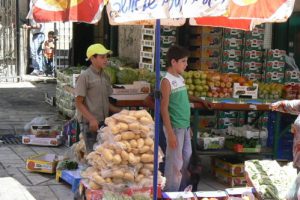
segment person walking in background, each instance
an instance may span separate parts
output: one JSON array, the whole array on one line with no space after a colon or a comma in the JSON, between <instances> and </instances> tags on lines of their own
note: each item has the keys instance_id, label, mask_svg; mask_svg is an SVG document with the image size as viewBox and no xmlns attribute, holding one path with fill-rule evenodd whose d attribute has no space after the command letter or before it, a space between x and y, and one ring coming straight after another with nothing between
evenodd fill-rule
<instances>
[{"instance_id":1,"label":"person walking in background","mask_svg":"<svg viewBox=\"0 0 300 200\"><path fill-rule=\"evenodd\" d=\"M293 144L293 163L295 168L300 169L300 100L281 100L283 101L278 101L274 103L271 104L271 108L273 111L277 111L291 114L296 115L298 115L294 123L291 127L291 131L294 135Z\"/></svg>"},{"instance_id":2,"label":"person walking in background","mask_svg":"<svg viewBox=\"0 0 300 200\"><path fill-rule=\"evenodd\" d=\"M101 44L94 44L89 46L86 53L87 59L92 63L87 70L80 74L77 80L75 90L75 101L77 113L77 119L80 125L80 128L84 138L87 153L93 152L93 146L96 142L97 136L97 131L104 123L105 118L109 116L109 111L115 113L121 111L120 109L111 105L109 101L109 97L112 93L112 88L109 76L105 74L103 69L106 67L108 60L108 54L112 53Z\"/></svg>"},{"instance_id":3,"label":"person walking in background","mask_svg":"<svg viewBox=\"0 0 300 200\"><path fill-rule=\"evenodd\" d=\"M45 39L45 36L43 32L44 28L44 25L40 23L36 23L35 21L31 20L30 21L30 25L23 24L23 28L32 30L31 31L32 37L30 41L30 48L31 62L33 70L31 74L32 75L41 75L44 73L43 64L43 57L42 46Z\"/></svg>"},{"instance_id":4,"label":"person walking in background","mask_svg":"<svg viewBox=\"0 0 300 200\"><path fill-rule=\"evenodd\" d=\"M53 60L55 52L55 35L54 31L49 31L48 34L48 38L44 43L44 49L45 67L45 73L47 77L49 75L54 77L55 76L54 65Z\"/></svg>"}]
</instances>

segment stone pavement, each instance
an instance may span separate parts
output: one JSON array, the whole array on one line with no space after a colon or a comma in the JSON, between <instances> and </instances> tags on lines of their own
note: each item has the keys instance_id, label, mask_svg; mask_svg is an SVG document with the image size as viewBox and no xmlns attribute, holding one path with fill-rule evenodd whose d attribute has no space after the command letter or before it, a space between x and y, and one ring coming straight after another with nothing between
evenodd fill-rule
<instances>
[{"instance_id":1,"label":"stone pavement","mask_svg":"<svg viewBox=\"0 0 300 200\"><path fill-rule=\"evenodd\" d=\"M50 125L64 125L64 119L58 113L55 107L49 105L44 102L44 93L47 92L51 96L55 96L55 89L56 85L54 81L48 78L27 76L22 80L27 80L27 82L15 83L4 83L0 82L0 134L18 134L23 132L24 125L29 122L35 117L39 116L43 116L47 118ZM27 189L36 200L69 200L73 199L73 195L71 191L71 187L65 183L57 183L54 175L28 172L25 167L26 159L30 156L45 152L46 153L54 153L60 155L62 155L69 149L63 146L59 147L44 147L19 145L0 144L0 183L3 184L7 179L3 177L11 177L15 179ZM6 199L2 198L4 194L1 195L2 190L0 188L0 200L9 200L13 199L28 200L27 196L19 197L14 196Z\"/></svg>"}]
</instances>

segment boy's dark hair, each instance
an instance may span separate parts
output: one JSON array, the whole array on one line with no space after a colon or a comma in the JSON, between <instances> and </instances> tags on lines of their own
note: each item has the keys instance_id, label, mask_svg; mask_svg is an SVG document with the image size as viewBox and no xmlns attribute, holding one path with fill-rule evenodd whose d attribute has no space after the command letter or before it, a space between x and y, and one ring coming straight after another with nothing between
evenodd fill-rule
<instances>
[{"instance_id":1,"label":"boy's dark hair","mask_svg":"<svg viewBox=\"0 0 300 200\"><path fill-rule=\"evenodd\" d=\"M173 59L177 61L180 59L181 59L185 57L188 57L190 55L189 51L182 47L177 45L172 45L174 46L171 46L167 52L166 56L167 60L167 67L170 67L171 65L172 58Z\"/></svg>"},{"instance_id":2,"label":"boy's dark hair","mask_svg":"<svg viewBox=\"0 0 300 200\"><path fill-rule=\"evenodd\" d=\"M54 31L50 31L49 30L48 35L50 35L54 36L55 35Z\"/></svg>"}]
</instances>

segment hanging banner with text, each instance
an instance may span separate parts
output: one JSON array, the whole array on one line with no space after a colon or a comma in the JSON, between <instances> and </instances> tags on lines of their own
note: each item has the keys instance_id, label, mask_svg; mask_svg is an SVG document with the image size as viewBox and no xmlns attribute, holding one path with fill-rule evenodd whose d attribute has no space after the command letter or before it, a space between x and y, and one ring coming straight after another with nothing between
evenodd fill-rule
<instances>
[{"instance_id":1,"label":"hanging banner with text","mask_svg":"<svg viewBox=\"0 0 300 200\"><path fill-rule=\"evenodd\" d=\"M167 19L179 19L195 17L210 16L221 16L225 14L227 10L229 4L229 0L109 0L107 7L107 11L111 22L117 23L121 23L140 20Z\"/></svg>"}]
</instances>

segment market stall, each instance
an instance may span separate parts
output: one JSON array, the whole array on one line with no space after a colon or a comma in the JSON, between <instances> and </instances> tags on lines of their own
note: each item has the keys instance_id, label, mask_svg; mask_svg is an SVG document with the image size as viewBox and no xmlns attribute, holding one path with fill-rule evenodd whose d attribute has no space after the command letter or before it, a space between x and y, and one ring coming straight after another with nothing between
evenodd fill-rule
<instances>
[{"instance_id":1,"label":"market stall","mask_svg":"<svg viewBox=\"0 0 300 200\"><path fill-rule=\"evenodd\" d=\"M115 23L120 24L128 22L135 24L135 19L146 20L153 24L154 20L158 19L189 17L194 19L197 25L201 25L201 19L195 18L200 16L221 15L225 13L226 9L230 7L229 20L239 18L249 18L247 29L252 29L254 24L279 20L285 20L289 16L292 9L293 1L277 2L274 6L274 10L268 10L267 15L261 15L249 12L241 13L237 12L237 8L249 9L248 11L253 10L260 6L264 6L268 7L265 1L259 1L255 3L236 4L233 0L233 2L224 1L216 3L215 8L211 10L211 3L207 3L196 6L189 2L178 7L173 5L174 2L164 5L160 5L155 2L142 4L144 5L140 7L132 7L131 3L127 9L119 9L125 5L117 1L109 1L108 9L110 20ZM157 199L157 182L156 175L158 167L158 141L159 119L159 97L158 93L160 73L160 37L160 23L172 25L176 20L162 20L161 22L157 20L154 41L155 47L152 58L155 54L156 83L155 81L156 90L154 92L155 100L155 121L154 160L153 179L154 199ZM241 61L240 58L244 56L247 57L248 54L242 55L242 51L235 48L240 48L239 42L239 38L235 38L234 42L225 38L223 48L222 64L234 63L234 67L226 65L222 68L222 72L240 73ZM219 80L219 86L215 85L209 88L205 89L198 87L197 95L195 87L189 86L189 93L197 96L219 98L227 97L228 98L235 94L232 83L223 86ZM268 111L268 106L264 102L260 102L261 104L245 102L224 103L215 103L213 109L224 110L230 109L239 110L255 110ZM136 100L124 99L116 102L115 104L121 106L145 106L143 99ZM256 96L259 88L251 82L247 85L243 85L241 81L237 81L238 86L247 86L239 90L241 95L251 96L253 94L244 94L248 91L256 90ZM259 53L262 54L262 50L253 52L253 49L249 49L250 53L249 56L250 62L254 55L255 59ZM38 18L34 13L40 4L35 4L32 11L33 15L37 21L47 20L44 18ZM198 112L196 111L194 115L195 121L198 122ZM102 180L95 175L101 186ZM280 78L281 72L276 72L276 75ZM199 108L197 104L192 104L192 107ZM198 133L196 124L193 129ZM227 71L232 68L238 71ZM210 96L208 89L213 90ZM170 7L169 11L166 10L165 7ZM220 92L221 88L226 88L226 92L224 89ZM193 79L198 77L193 74ZM226 47L226 41L230 41ZM202 84L204 78L200 78ZM141 7L144 12L140 12ZM190 42L195 44L195 40ZM220 75L217 75L220 81ZM138 24L142 24L139 20ZM253 43L250 43L250 48ZM259 43L259 48L262 46ZM216 55L213 52L212 56ZM214 99L211 100L214 104ZM235 33L230 32L231 35ZM216 50L214 46L212 49ZM199 52L202 50L195 50ZM228 78L234 79L229 76ZM223 24L218 26L224 26ZM204 77L202 74L200 77ZM164 12L159 12L163 10Z\"/></svg>"}]
</instances>

